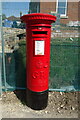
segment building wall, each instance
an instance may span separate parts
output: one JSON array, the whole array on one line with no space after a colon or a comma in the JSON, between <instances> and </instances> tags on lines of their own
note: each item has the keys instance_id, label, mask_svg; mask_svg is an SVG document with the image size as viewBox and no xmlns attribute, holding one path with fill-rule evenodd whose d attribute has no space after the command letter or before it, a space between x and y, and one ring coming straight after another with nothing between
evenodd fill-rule
<instances>
[{"instance_id":1,"label":"building wall","mask_svg":"<svg viewBox=\"0 0 80 120\"><path fill-rule=\"evenodd\" d=\"M40 12L43 13L50 13L52 11L56 12L56 2L40 2Z\"/></svg>"},{"instance_id":2,"label":"building wall","mask_svg":"<svg viewBox=\"0 0 80 120\"><path fill-rule=\"evenodd\" d=\"M80 22L80 2L79 0L78 9L78 18Z\"/></svg>"},{"instance_id":3,"label":"building wall","mask_svg":"<svg viewBox=\"0 0 80 120\"><path fill-rule=\"evenodd\" d=\"M79 7L78 9L79 5L79 2L68 2L67 7L67 16L68 18L63 19L59 20L62 21L60 22L65 24L68 23L70 21L78 21L79 18L78 15L79 10L78 12Z\"/></svg>"},{"instance_id":4,"label":"building wall","mask_svg":"<svg viewBox=\"0 0 80 120\"><path fill-rule=\"evenodd\" d=\"M68 21L78 21L79 19L79 15L80 17L79 13L80 7L79 2L68 2L67 5L67 14L66 18L62 18L61 17L60 22L66 24L70 22ZM40 12L43 13L50 13L51 11L56 12L56 2L40 2Z\"/></svg>"}]
</instances>

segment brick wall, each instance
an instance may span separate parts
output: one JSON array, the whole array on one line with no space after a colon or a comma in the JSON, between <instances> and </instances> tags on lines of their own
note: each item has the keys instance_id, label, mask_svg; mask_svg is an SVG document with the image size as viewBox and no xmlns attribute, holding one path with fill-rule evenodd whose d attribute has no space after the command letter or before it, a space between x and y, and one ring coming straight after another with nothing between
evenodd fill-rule
<instances>
[{"instance_id":1,"label":"brick wall","mask_svg":"<svg viewBox=\"0 0 80 120\"><path fill-rule=\"evenodd\" d=\"M49 12L54 11L55 13L56 9L56 2L40 2L40 12L43 13L51 13Z\"/></svg>"},{"instance_id":2,"label":"brick wall","mask_svg":"<svg viewBox=\"0 0 80 120\"><path fill-rule=\"evenodd\" d=\"M78 21L78 11L79 13L78 8L79 7L78 4L80 3L76 2L68 2L67 9L67 17L69 18L61 19L60 22L65 24L69 22L70 21Z\"/></svg>"},{"instance_id":3,"label":"brick wall","mask_svg":"<svg viewBox=\"0 0 80 120\"><path fill-rule=\"evenodd\" d=\"M78 9L78 18L80 22L80 2L79 0Z\"/></svg>"},{"instance_id":4,"label":"brick wall","mask_svg":"<svg viewBox=\"0 0 80 120\"><path fill-rule=\"evenodd\" d=\"M80 17L79 13L80 9L80 4L79 6L80 2L68 2L67 7L67 18L61 18L60 22L65 24L69 22L70 21L78 21L79 19L79 15ZM56 2L40 2L40 12L43 13L50 13L51 11L56 12Z\"/></svg>"}]
</instances>

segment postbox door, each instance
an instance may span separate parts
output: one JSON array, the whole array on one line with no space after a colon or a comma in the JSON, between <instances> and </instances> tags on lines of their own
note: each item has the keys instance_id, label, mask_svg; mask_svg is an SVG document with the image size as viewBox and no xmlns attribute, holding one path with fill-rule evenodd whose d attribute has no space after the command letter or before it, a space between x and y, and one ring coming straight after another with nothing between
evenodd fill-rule
<instances>
[{"instance_id":1,"label":"postbox door","mask_svg":"<svg viewBox=\"0 0 80 120\"><path fill-rule=\"evenodd\" d=\"M27 39L27 53L28 55L26 56L30 56L27 59L27 69L28 67L27 72L27 86L29 89L33 91L38 92L44 91L48 89L48 84L49 72L50 62L49 64L50 58L50 36L49 38L50 34L50 30L49 27L47 31L46 29L47 32L40 31L35 33L34 31L34 34L31 30L30 34L32 35L31 38L32 39Z\"/></svg>"}]
</instances>

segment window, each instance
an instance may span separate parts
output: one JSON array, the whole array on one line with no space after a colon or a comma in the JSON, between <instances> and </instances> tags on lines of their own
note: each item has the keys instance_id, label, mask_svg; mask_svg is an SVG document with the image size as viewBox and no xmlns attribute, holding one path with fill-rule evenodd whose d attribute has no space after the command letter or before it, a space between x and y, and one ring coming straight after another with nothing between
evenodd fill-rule
<instances>
[{"instance_id":1,"label":"window","mask_svg":"<svg viewBox=\"0 0 80 120\"><path fill-rule=\"evenodd\" d=\"M29 3L29 13L39 13L40 11L40 2L33 2L33 1Z\"/></svg>"},{"instance_id":2,"label":"window","mask_svg":"<svg viewBox=\"0 0 80 120\"><path fill-rule=\"evenodd\" d=\"M57 0L57 10L56 8L57 12L58 14L59 12L60 16L66 16L67 12L67 0Z\"/></svg>"}]
</instances>

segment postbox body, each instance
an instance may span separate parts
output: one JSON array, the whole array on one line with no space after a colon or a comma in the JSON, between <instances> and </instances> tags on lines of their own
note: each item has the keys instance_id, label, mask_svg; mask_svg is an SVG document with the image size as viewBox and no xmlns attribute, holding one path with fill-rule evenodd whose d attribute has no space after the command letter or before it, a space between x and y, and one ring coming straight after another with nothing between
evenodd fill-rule
<instances>
[{"instance_id":1,"label":"postbox body","mask_svg":"<svg viewBox=\"0 0 80 120\"><path fill-rule=\"evenodd\" d=\"M36 92L40 92L44 91L48 89L48 82L49 74L50 58L50 26L46 26L44 25L42 26L38 24L37 26L26 26L30 28L28 29L27 30L27 87L31 90Z\"/></svg>"},{"instance_id":2,"label":"postbox body","mask_svg":"<svg viewBox=\"0 0 80 120\"><path fill-rule=\"evenodd\" d=\"M51 28L51 23L55 21L56 19L56 17L51 15L45 14L37 13L35 14L31 14L22 16L21 18L26 24L26 42L27 40L26 45L26 52L27 57L26 62L27 67L26 65L27 71L26 72L27 78L27 86L28 90L34 92L32 93L37 93L37 95L39 94L38 93L42 95L43 96L42 94L43 92L47 95L45 92L46 91L48 91L49 80L49 76L50 60L50 44ZM34 94L32 98L29 97L29 99L34 99L34 98ZM47 99L46 96L45 99ZM36 102L34 100L32 101ZM39 103L40 102L36 103L39 104ZM38 96L35 96L37 97L38 97ZM41 105L43 106L45 105ZM45 107L41 107L43 108Z\"/></svg>"}]
</instances>

